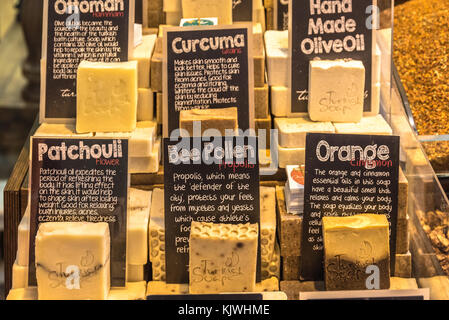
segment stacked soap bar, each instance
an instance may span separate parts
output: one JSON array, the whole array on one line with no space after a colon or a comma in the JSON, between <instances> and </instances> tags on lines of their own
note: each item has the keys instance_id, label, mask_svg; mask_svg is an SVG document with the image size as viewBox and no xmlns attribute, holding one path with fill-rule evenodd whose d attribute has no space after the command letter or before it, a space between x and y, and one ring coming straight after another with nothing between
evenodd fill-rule
<instances>
[{"instance_id":1,"label":"stacked soap bar","mask_svg":"<svg viewBox=\"0 0 449 320\"><path fill-rule=\"evenodd\" d=\"M226 292L251 292L255 291L256 277L258 238L258 224L219 224L199 222L192 222L191 227L189 245L189 292L195 294L202 294Z\"/></svg>"},{"instance_id":2,"label":"stacked soap bar","mask_svg":"<svg viewBox=\"0 0 449 320\"><path fill-rule=\"evenodd\" d=\"M231 108L208 109L203 109L181 110L179 118L179 128L186 131L189 137L194 137L196 132L199 134L195 136L200 136L206 135L210 136L223 135L221 136L230 135L234 135L238 133L238 113L236 107L229 107ZM194 128L198 124L198 129ZM183 136L184 132L181 132L181 136Z\"/></svg>"},{"instance_id":3,"label":"stacked soap bar","mask_svg":"<svg viewBox=\"0 0 449 320\"><path fill-rule=\"evenodd\" d=\"M144 30L151 28L158 28L159 25L164 23L165 19L163 9L163 0L142 0L143 22L143 26Z\"/></svg>"},{"instance_id":4,"label":"stacked soap bar","mask_svg":"<svg viewBox=\"0 0 449 320\"><path fill-rule=\"evenodd\" d=\"M183 16L182 15L182 0L163 0L163 11L165 14L165 23L169 25L171 25L178 26Z\"/></svg>"}]
</instances>

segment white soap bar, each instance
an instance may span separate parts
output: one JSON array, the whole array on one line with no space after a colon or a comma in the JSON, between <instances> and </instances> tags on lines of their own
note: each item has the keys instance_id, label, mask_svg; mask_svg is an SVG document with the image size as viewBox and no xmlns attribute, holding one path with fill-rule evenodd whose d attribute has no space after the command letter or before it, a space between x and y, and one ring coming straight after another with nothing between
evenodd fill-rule
<instances>
[{"instance_id":1,"label":"white soap bar","mask_svg":"<svg viewBox=\"0 0 449 320\"><path fill-rule=\"evenodd\" d=\"M363 117L360 122L356 123L333 123L336 129L336 133L347 134L355 134L378 135L392 135L392 130L389 124L385 120L381 114L371 117Z\"/></svg>"},{"instance_id":2,"label":"white soap bar","mask_svg":"<svg viewBox=\"0 0 449 320\"><path fill-rule=\"evenodd\" d=\"M289 114L289 107L290 103L289 99L288 88L287 86L272 86L270 87L271 105L271 110L272 114L276 117L287 117Z\"/></svg>"},{"instance_id":3,"label":"white soap bar","mask_svg":"<svg viewBox=\"0 0 449 320\"><path fill-rule=\"evenodd\" d=\"M358 122L362 117L363 113L365 85L365 68L362 61L354 60L311 60L309 66L308 112L311 120L315 121Z\"/></svg>"},{"instance_id":4,"label":"white soap bar","mask_svg":"<svg viewBox=\"0 0 449 320\"><path fill-rule=\"evenodd\" d=\"M302 116L304 117L292 118L275 118L274 123L275 129L278 129L279 139L279 146L286 148L304 148L306 141L306 133L312 132L317 133L334 133L335 129L331 122L315 122L310 120L308 116Z\"/></svg>"},{"instance_id":5,"label":"white soap bar","mask_svg":"<svg viewBox=\"0 0 449 320\"><path fill-rule=\"evenodd\" d=\"M131 174L138 173L155 173L159 171L159 164L161 160L161 140L160 138L154 143L153 150L150 156L144 157L129 157L129 171Z\"/></svg>"},{"instance_id":6,"label":"white soap bar","mask_svg":"<svg viewBox=\"0 0 449 320\"><path fill-rule=\"evenodd\" d=\"M136 265L128 264L127 267L127 282L135 282L144 281L145 267L144 265Z\"/></svg>"},{"instance_id":7,"label":"white soap bar","mask_svg":"<svg viewBox=\"0 0 449 320\"><path fill-rule=\"evenodd\" d=\"M132 132L98 132L94 135L99 138L129 138L128 153L129 157L147 157L153 155L154 145L155 139L157 134L156 129L156 122L152 121L140 121Z\"/></svg>"},{"instance_id":8,"label":"white soap bar","mask_svg":"<svg viewBox=\"0 0 449 320\"><path fill-rule=\"evenodd\" d=\"M137 208L128 210L129 215L128 220L128 224L127 228L128 232L127 247L127 263L135 265L145 265L148 261L148 231L149 223L150 207L144 208Z\"/></svg>"},{"instance_id":9,"label":"white soap bar","mask_svg":"<svg viewBox=\"0 0 449 320\"><path fill-rule=\"evenodd\" d=\"M38 128L34 134L34 136L39 137L89 137L93 136L93 133L88 133L80 134L76 133L75 124L58 124L42 123Z\"/></svg>"},{"instance_id":10,"label":"white soap bar","mask_svg":"<svg viewBox=\"0 0 449 320\"><path fill-rule=\"evenodd\" d=\"M158 281L166 279L165 267L166 263L165 258L165 233L164 190L156 187L153 191L152 203L150 212L149 235L149 249L150 261L152 264L152 276L153 280Z\"/></svg>"},{"instance_id":11,"label":"white soap bar","mask_svg":"<svg viewBox=\"0 0 449 320\"><path fill-rule=\"evenodd\" d=\"M137 117L137 121L152 121L154 118L154 93L151 89L145 88L139 88L138 91Z\"/></svg>"},{"instance_id":12,"label":"white soap bar","mask_svg":"<svg viewBox=\"0 0 449 320\"><path fill-rule=\"evenodd\" d=\"M112 287L110 291L108 296L108 300L146 300L146 281L140 281L138 282L127 282L125 287Z\"/></svg>"},{"instance_id":13,"label":"white soap bar","mask_svg":"<svg viewBox=\"0 0 449 320\"><path fill-rule=\"evenodd\" d=\"M38 290L38 299L43 300L106 300L110 287L110 236L108 224L103 222L96 223L76 222L48 222L40 224L36 237L35 244L36 275ZM79 277L75 276L78 272Z\"/></svg>"},{"instance_id":14,"label":"white soap bar","mask_svg":"<svg viewBox=\"0 0 449 320\"><path fill-rule=\"evenodd\" d=\"M305 164L305 148L284 148L278 145L278 156L279 168L284 168L288 165L301 165Z\"/></svg>"},{"instance_id":15,"label":"white soap bar","mask_svg":"<svg viewBox=\"0 0 449 320\"><path fill-rule=\"evenodd\" d=\"M213 0L215 1L207 0L182 0L182 8L183 18L199 18L218 17L218 24L232 24L233 21L232 16L232 0Z\"/></svg>"},{"instance_id":16,"label":"white soap bar","mask_svg":"<svg viewBox=\"0 0 449 320\"><path fill-rule=\"evenodd\" d=\"M143 190L135 188L130 188L129 191L129 206L127 206L131 209L138 208L149 208L151 205L152 191Z\"/></svg>"},{"instance_id":17,"label":"white soap bar","mask_svg":"<svg viewBox=\"0 0 449 320\"><path fill-rule=\"evenodd\" d=\"M30 208L31 207L27 206L25 213L18 227L18 250L16 260L17 264L21 266L29 266L29 246L30 224Z\"/></svg>"},{"instance_id":18,"label":"white soap bar","mask_svg":"<svg viewBox=\"0 0 449 320\"><path fill-rule=\"evenodd\" d=\"M20 266L17 262L17 258L14 264L13 263L12 278L12 289L24 288L28 287L28 266Z\"/></svg>"},{"instance_id":19,"label":"white soap bar","mask_svg":"<svg viewBox=\"0 0 449 320\"><path fill-rule=\"evenodd\" d=\"M288 30L282 31L269 30L265 32L264 39L265 37L265 45L267 60L268 86L282 86L287 87L289 82L288 75Z\"/></svg>"}]
</instances>

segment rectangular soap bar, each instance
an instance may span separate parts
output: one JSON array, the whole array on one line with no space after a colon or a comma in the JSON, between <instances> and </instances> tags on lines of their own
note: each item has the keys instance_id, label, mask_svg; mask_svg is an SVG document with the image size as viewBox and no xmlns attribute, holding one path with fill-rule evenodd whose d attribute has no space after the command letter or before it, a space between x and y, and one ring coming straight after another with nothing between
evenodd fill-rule
<instances>
[{"instance_id":1,"label":"rectangular soap bar","mask_svg":"<svg viewBox=\"0 0 449 320\"><path fill-rule=\"evenodd\" d=\"M163 11L166 12L181 12L182 10L182 1L180 0L163 0Z\"/></svg>"},{"instance_id":2,"label":"rectangular soap bar","mask_svg":"<svg viewBox=\"0 0 449 320\"><path fill-rule=\"evenodd\" d=\"M395 269L394 276L399 277L406 278L410 278L412 274L412 268L411 255L410 251L404 254L398 254L398 252L395 256Z\"/></svg>"},{"instance_id":3,"label":"rectangular soap bar","mask_svg":"<svg viewBox=\"0 0 449 320\"><path fill-rule=\"evenodd\" d=\"M137 282L144 281L145 279L145 266L143 265L136 265L128 264L127 267L127 282Z\"/></svg>"},{"instance_id":4,"label":"rectangular soap bar","mask_svg":"<svg viewBox=\"0 0 449 320\"><path fill-rule=\"evenodd\" d=\"M92 132L81 134L76 133L76 126L73 124L52 124L43 122L45 123L40 124L40 125L36 131L33 136L40 137L75 137L73 138L80 137L89 137L94 136Z\"/></svg>"},{"instance_id":5,"label":"rectangular soap bar","mask_svg":"<svg viewBox=\"0 0 449 320\"><path fill-rule=\"evenodd\" d=\"M289 83L288 74L289 76L288 67L288 30L283 31L270 30L266 31L264 36L265 40L265 47L267 58L268 86L280 86L287 87Z\"/></svg>"},{"instance_id":6,"label":"rectangular soap bar","mask_svg":"<svg viewBox=\"0 0 449 320\"><path fill-rule=\"evenodd\" d=\"M12 289L23 288L29 287L28 286L28 266L20 266L17 262L17 258L14 264L13 263L12 278Z\"/></svg>"},{"instance_id":7,"label":"rectangular soap bar","mask_svg":"<svg viewBox=\"0 0 449 320\"><path fill-rule=\"evenodd\" d=\"M256 134L259 138L259 148L270 148L271 142L271 137L272 119L270 114L265 118L255 119L255 128Z\"/></svg>"},{"instance_id":8,"label":"rectangular soap bar","mask_svg":"<svg viewBox=\"0 0 449 320\"><path fill-rule=\"evenodd\" d=\"M392 135L392 130L389 124L385 120L381 114L375 116L369 117L363 117L359 122L355 123L334 123L336 133L343 134L354 134L377 135Z\"/></svg>"},{"instance_id":9,"label":"rectangular soap bar","mask_svg":"<svg viewBox=\"0 0 449 320\"><path fill-rule=\"evenodd\" d=\"M165 258L165 223L164 200L164 189L155 188L153 191L152 201L150 213L149 234L149 249L150 261L152 264L152 279L155 281L165 281L166 277L165 268L166 263Z\"/></svg>"},{"instance_id":10,"label":"rectangular soap bar","mask_svg":"<svg viewBox=\"0 0 449 320\"><path fill-rule=\"evenodd\" d=\"M151 204L152 195L152 191L139 189L135 188L129 188L128 192L129 196L129 207L130 209L141 208L150 208Z\"/></svg>"},{"instance_id":11,"label":"rectangular soap bar","mask_svg":"<svg viewBox=\"0 0 449 320\"><path fill-rule=\"evenodd\" d=\"M30 226L30 208L28 205L18 227L18 250L16 259L16 263L21 266L29 266L29 248Z\"/></svg>"},{"instance_id":12,"label":"rectangular soap bar","mask_svg":"<svg viewBox=\"0 0 449 320\"><path fill-rule=\"evenodd\" d=\"M343 217L323 217L322 220L324 251L324 263L326 290L362 290L367 289L366 284L367 277L366 268L370 265L376 265L379 269L379 289L388 289L390 286L390 260L389 237L389 224L385 215L377 214L360 214L356 215Z\"/></svg>"},{"instance_id":13,"label":"rectangular soap bar","mask_svg":"<svg viewBox=\"0 0 449 320\"><path fill-rule=\"evenodd\" d=\"M362 119L364 102L365 86L365 68L362 61L354 60L310 60L309 65L308 111L311 120L316 121L351 122L358 122Z\"/></svg>"},{"instance_id":14,"label":"rectangular soap bar","mask_svg":"<svg viewBox=\"0 0 449 320\"><path fill-rule=\"evenodd\" d=\"M218 24L233 24L232 13L232 0L216 0L212 1L208 0L182 0L182 14L183 18L199 18L218 17Z\"/></svg>"},{"instance_id":15,"label":"rectangular soap bar","mask_svg":"<svg viewBox=\"0 0 449 320\"><path fill-rule=\"evenodd\" d=\"M137 61L138 65L138 88L150 88L150 63L154 48L157 36L153 34L154 35L146 35L142 37L142 43L138 46L134 48L132 60Z\"/></svg>"},{"instance_id":16,"label":"rectangular soap bar","mask_svg":"<svg viewBox=\"0 0 449 320\"><path fill-rule=\"evenodd\" d=\"M144 207L142 208L136 208L128 210L127 243L127 263L135 265L143 265L147 264L148 260L148 231L149 225L150 207Z\"/></svg>"},{"instance_id":17,"label":"rectangular soap bar","mask_svg":"<svg viewBox=\"0 0 449 320\"><path fill-rule=\"evenodd\" d=\"M162 111L163 107L163 94L158 92L156 95L156 120L158 124L162 124L163 119L163 115Z\"/></svg>"},{"instance_id":18,"label":"rectangular soap bar","mask_svg":"<svg viewBox=\"0 0 449 320\"><path fill-rule=\"evenodd\" d=\"M273 277L278 278L276 279L281 279L281 260L279 244L276 241L274 250L270 260L266 261L262 260L262 264L261 271L262 279L267 279Z\"/></svg>"},{"instance_id":19,"label":"rectangular soap bar","mask_svg":"<svg viewBox=\"0 0 449 320\"><path fill-rule=\"evenodd\" d=\"M272 264L273 260L273 256L275 252L276 230L276 210L275 187L268 187L260 186L260 233L261 253L262 275L262 279L268 278L271 270L273 269Z\"/></svg>"},{"instance_id":20,"label":"rectangular soap bar","mask_svg":"<svg viewBox=\"0 0 449 320\"><path fill-rule=\"evenodd\" d=\"M189 249L189 292L195 294L201 294L227 292L252 292L255 288L259 228L257 224L221 224L198 222L193 221L191 227Z\"/></svg>"},{"instance_id":21,"label":"rectangular soap bar","mask_svg":"<svg viewBox=\"0 0 449 320\"><path fill-rule=\"evenodd\" d=\"M153 151L154 147L154 143L157 135L156 132L156 122L152 121L140 121L136 123L136 128L131 132L98 132L94 135L99 138L129 138L128 153L129 157L147 157L151 155Z\"/></svg>"},{"instance_id":22,"label":"rectangular soap bar","mask_svg":"<svg viewBox=\"0 0 449 320\"><path fill-rule=\"evenodd\" d=\"M408 231L409 218L407 215L405 219L397 219L397 223L396 244L396 253L400 253L403 254L408 252L409 250L409 229Z\"/></svg>"},{"instance_id":23,"label":"rectangular soap bar","mask_svg":"<svg viewBox=\"0 0 449 320\"><path fill-rule=\"evenodd\" d=\"M163 37L158 37L156 41L154 52L151 61L150 73L151 81L150 79L151 89L155 92L162 92L162 70L163 50L162 52L163 46Z\"/></svg>"},{"instance_id":24,"label":"rectangular soap bar","mask_svg":"<svg viewBox=\"0 0 449 320\"><path fill-rule=\"evenodd\" d=\"M255 87L254 90L255 112L255 118L261 119L262 118L267 118L269 115L269 100L268 98L269 94L268 85L266 84L262 87Z\"/></svg>"},{"instance_id":25,"label":"rectangular soap bar","mask_svg":"<svg viewBox=\"0 0 449 320\"><path fill-rule=\"evenodd\" d=\"M154 115L154 93L151 89L143 88L139 88L138 90L138 94L137 117L137 121L153 121Z\"/></svg>"},{"instance_id":26,"label":"rectangular soap bar","mask_svg":"<svg viewBox=\"0 0 449 320\"><path fill-rule=\"evenodd\" d=\"M40 224L36 237L35 246L36 274L38 290L38 296L40 300L84 300L88 299L99 300L106 300L110 287L110 238L109 227L107 223L63 222L49 222ZM65 276L72 273L79 269L79 281Z\"/></svg>"},{"instance_id":27,"label":"rectangular soap bar","mask_svg":"<svg viewBox=\"0 0 449 320\"><path fill-rule=\"evenodd\" d=\"M228 107L230 108L202 109L181 110L179 118L179 128L187 131L190 137L194 137L194 122L200 122L201 126L200 134L210 136L222 135L222 136L235 134L238 127L238 115L236 107ZM213 129L214 134L207 134L206 130ZM185 134L181 132L181 137Z\"/></svg>"},{"instance_id":28,"label":"rectangular soap bar","mask_svg":"<svg viewBox=\"0 0 449 320\"><path fill-rule=\"evenodd\" d=\"M317 122L311 121L310 117L304 116L303 117L293 118L274 118L274 126L279 132L279 146L286 148L305 148L306 134L310 132L319 133L335 133L335 128L331 122Z\"/></svg>"},{"instance_id":29,"label":"rectangular soap bar","mask_svg":"<svg viewBox=\"0 0 449 320\"><path fill-rule=\"evenodd\" d=\"M286 168L287 165L301 165L305 164L305 148L284 148L278 145L278 159L279 165L278 163L279 168Z\"/></svg>"},{"instance_id":30,"label":"rectangular soap bar","mask_svg":"<svg viewBox=\"0 0 449 320\"><path fill-rule=\"evenodd\" d=\"M253 59L254 71L254 87L262 87L266 84L265 77L265 52L262 53L264 54L258 55L254 55Z\"/></svg>"},{"instance_id":31,"label":"rectangular soap bar","mask_svg":"<svg viewBox=\"0 0 449 320\"><path fill-rule=\"evenodd\" d=\"M300 256L300 251L302 228L302 217L298 215L289 214L286 209L284 187L280 186L276 186L277 214L277 218L278 234L280 243L281 255L282 257L291 256Z\"/></svg>"},{"instance_id":32,"label":"rectangular soap bar","mask_svg":"<svg viewBox=\"0 0 449 320\"><path fill-rule=\"evenodd\" d=\"M288 86L270 86L270 94L271 110L272 114L276 117L287 117L289 114L289 107L290 103L289 101Z\"/></svg>"},{"instance_id":33,"label":"rectangular soap bar","mask_svg":"<svg viewBox=\"0 0 449 320\"><path fill-rule=\"evenodd\" d=\"M27 287L29 288L24 288L12 289L10 290L6 299L7 300L37 300L38 298L38 292L37 287Z\"/></svg>"},{"instance_id":34,"label":"rectangular soap bar","mask_svg":"<svg viewBox=\"0 0 449 320\"><path fill-rule=\"evenodd\" d=\"M397 219L404 219L407 217L408 199L408 181L401 167L399 167L399 178L398 199L398 214Z\"/></svg>"},{"instance_id":35,"label":"rectangular soap bar","mask_svg":"<svg viewBox=\"0 0 449 320\"><path fill-rule=\"evenodd\" d=\"M282 257L282 279L285 280L299 280L300 278L300 256L285 256L287 257Z\"/></svg>"},{"instance_id":36,"label":"rectangular soap bar","mask_svg":"<svg viewBox=\"0 0 449 320\"><path fill-rule=\"evenodd\" d=\"M414 290L418 289L418 285L415 278L407 278L395 277L391 277L390 282L390 290Z\"/></svg>"},{"instance_id":37,"label":"rectangular soap bar","mask_svg":"<svg viewBox=\"0 0 449 320\"><path fill-rule=\"evenodd\" d=\"M77 103L76 130L78 133L95 132L123 132L132 131L136 128L137 110L137 62L133 61L114 63L108 63L83 61L79 64L77 76Z\"/></svg>"},{"instance_id":38,"label":"rectangular soap bar","mask_svg":"<svg viewBox=\"0 0 449 320\"><path fill-rule=\"evenodd\" d=\"M161 138L158 138L153 146L153 150L150 156L142 157L129 157L129 171L131 174L138 173L155 173L159 171L159 166L161 159Z\"/></svg>"},{"instance_id":39,"label":"rectangular soap bar","mask_svg":"<svg viewBox=\"0 0 449 320\"><path fill-rule=\"evenodd\" d=\"M127 282L125 287L112 287L109 293L107 300L146 300L146 281L141 281L139 282Z\"/></svg>"}]
</instances>

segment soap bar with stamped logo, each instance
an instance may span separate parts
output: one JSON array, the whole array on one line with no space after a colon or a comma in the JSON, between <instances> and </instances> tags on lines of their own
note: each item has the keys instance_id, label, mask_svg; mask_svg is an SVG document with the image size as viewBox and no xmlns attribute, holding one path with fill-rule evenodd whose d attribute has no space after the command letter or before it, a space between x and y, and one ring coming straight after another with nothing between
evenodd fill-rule
<instances>
[{"instance_id":1,"label":"soap bar with stamped logo","mask_svg":"<svg viewBox=\"0 0 449 320\"><path fill-rule=\"evenodd\" d=\"M365 94L365 68L362 61L354 60L340 60L312 60L309 64L309 81L308 112L311 120L316 121L351 122L358 122L362 119Z\"/></svg>"},{"instance_id":2,"label":"soap bar with stamped logo","mask_svg":"<svg viewBox=\"0 0 449 320\"><path fill-rule=\"evenodd\" d=\"M227 292L250 292L255 291L258 242L258 224L220 224L200 222L192 222L191 226L189 250L189 292L195 294L203 294Z\"/></svg>"},{"instance_id":3,"label":"soap bar with stamped logo","mask_svg":"<svg viewBox=\"0 0 449 320\"><path fill-rule=\"evenodd\" d=\"M107 300L110 288L110 235L108 223L66 222L49 222L40 224L35 241L36 274L39 300Z\"/></svg>"},{"instance_id":4,"label":"soap bar with stamped logo","mask_svg":"<svg viewBox=\"0 0 449 320\"><path fill-rule=\"evenodd\" d=\"M325 282L327 290L353 290L376 289L388 289L390 286L390 259L389 236L389 223L385 215L377 214L358 214L358 215L342 217L323 217L322 222L323 232L325 263Z\"/></svg>"}]
</instances>

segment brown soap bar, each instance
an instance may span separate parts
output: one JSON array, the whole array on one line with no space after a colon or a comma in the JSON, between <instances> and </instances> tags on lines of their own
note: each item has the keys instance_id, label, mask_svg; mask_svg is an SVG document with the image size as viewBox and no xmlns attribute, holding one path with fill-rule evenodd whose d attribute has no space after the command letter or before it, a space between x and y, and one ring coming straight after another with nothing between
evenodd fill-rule
<instances>
[{"instance_id":1,"label":"brown soap bar","mask_svg":"<svg viewBox=\"0 0 449 320\"><path fill-rule=\"evenodd\" d=\"M162 92L162 75L163 45L163 40L160 36L156 40L154 51L153 55L151 59L150 74L150 81L151 89L156 92Z\"/></svg>"},{"instance_id":2,"label":"brown soap bar","mask_svg":"<svg viewBox=\"0 0 449 320\"><path fill-rule=\"evenodd\" d=\"M193 136L194 122L201 122L201 135L203 135L206 130L213 129L218 130L222 136L226 136L226 129L231 129L234 134L238 128L238 116L236 107L231 107L229 108L201 109L182 110L180 113L179 122L179 128L187 131L191 137Z\"/></svg>"},{"instance_id":3,"label":"brown soap bar","mask_svg":"<svg viewBox=\"0 0 449 320\"><path fill-rule=\"evenodd\" d=\"M256 134L259 138L259 146L263 148L269 149L270 147L270 140L271 138L270 133L272 122L271 115L269 114L266 118L260 119L255 119L255 126ZM265 144L265 148L262 143L263 143L261 139L265 138L263 137L266 137ZM259 129L262 130L266 130L263 132L259 133Z\"/></svg>"},{"instance_id":4,"label":"brown soap bar","mask_svg":"<svg viewBox=\"0 0 449 320\"><path fill-rule=\"evenodd\" d=\"M409 220L407 215L407 219L398 219L397 222L396 246L396 253L403 254L407 253L409 250L409 235L408 224Z\"/></svg>"},{"instance_id":5,"label":"brown soap bar","mask_svg":"<svg viewBox=\"0 0 449 320\"><path fill-rule=\"evenodd\" d=\"M287 256L281 258L282 264L282 279L285 280L299 280L300 278L300 257L298 256Z\"/></svg>"},{"instance_id":6,"label":"brown soap bar","mask_svg":"<svg viewBox=\"0 0 449 320\"><path fill-rule=\"evenodd\" d=\"M378 267L379 285L379 289L388 289L390 286L390 260L389 237L389 223L385 215L375 214L360 214L356 215L343 217L322 217L322 223L324 250L324 271L326 290L359 290L370 289L366 285L371 283L369 279L371 275L366 273L367 269L370 265L374 265Z\"/></svg>"},{"instance_id":7,"label":"brown soap bar","mask_svg":"<svg viewBox=\"0 0 449 320\"><path fill-rule=\"evenodd\" d=\"M325 286L323 281L300 281L294 280L296 281L280 281L280 290L286 293L288 300L299 300L299 292L323 291L325 291Z\"/></svg>"},{"instance_id":8,"label":"brown soap bar","mask_svg":"<svg viewBox=\"0 0 449 320\"><path fill-rule=\"evenodd\" d=\"M278 234L280 243L281 253L281 257L295 256L299 256L300 252L302 220L300 216L287 213L285 201L284 187L280 186L276 186L277 209L278 229Z\"/></svg>"},{"instance_id":9,"label":"brown soap bar","mask_svg":"<svg viewBox=\"0 0 449 320\"><path fill-rule=\"evenodd\" d=\"M268 95L269 89L267 84L266 84L262 87L255 87L254 90L255 112L255 117L256 119L260 119L267 118L269 115L269 110Z\"/></svg>"},{"instance_id":10,"label":"brown soap bar","mask_svg":"<svg viewBox=\"0 0 449 320\"><path fill-rule=\"evenodd\" d=\"M254 87L264 87L265 83L265 58L264 54L259 56L254 56Z\"/></svg>"},{"instance_id":11,"label":"brown soap bar","mask_svg":"<svg viewBox=\"0 0 449 320\"><path fill-rule=\"evenodd\" d=\"M412 253L408 252L404 254L396 254L395 257L395 268L394 275L395 277L410 278L412 273L411 254Z\"/></svg>"},{"instance_id":12,"label":"brown soap bar","mask_svg":"<svg viewBox=\"0 0 449 320\"><path fill-rule=\"evenodd\" d=\"M156 119L158 124L162 124L162 120L163 114L162 115L163 105L163 97L161 92L157 92L156 95Z\"/></svg>"},{"instance_id":13,"label":"brown soap bar","mask_svg":"<svg viewBox=\"0 0 449 320\"><path fill-rule=\"evenodd\" d=\"M408 199L408 181L406 177L401 168L399 168L399 177L398 198L398 219L405 219L407 215Z\"/></svg>"},{"instance_id":14,"label":"brown soap bar","mask_svg":"<svg viewBox=\"0 0 449 320\"><path fill-rule=\"evenodd\" d=\"M164 13L160 10L148 10L148 27L154 28L152 27L158 27L159 25L164 23L165 17Z\"/></svg>"}]
</instances>

